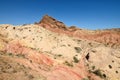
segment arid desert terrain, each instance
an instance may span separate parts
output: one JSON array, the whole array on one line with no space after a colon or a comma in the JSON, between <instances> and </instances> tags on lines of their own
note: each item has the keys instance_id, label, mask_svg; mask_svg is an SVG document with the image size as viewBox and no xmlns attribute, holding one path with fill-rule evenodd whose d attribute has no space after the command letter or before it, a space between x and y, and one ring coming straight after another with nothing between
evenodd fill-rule
<instances>
[{"instance_id":1,"label":"arid desert terrain","mask_svg":"<svg viewBox=\"0 0 120 80\"><path fill-rule=\"evenodd\" d=\"M89 30L77 28L76 26L72 26L68 27L64 23L57 20L47 15L45 15L40 21L35 23L36 24L26 24L18 26L16 26L8 24L1 24L0 27L0 80L120 80L120 28L113 29L97 30Z\"/></svg>"}]
</instances>

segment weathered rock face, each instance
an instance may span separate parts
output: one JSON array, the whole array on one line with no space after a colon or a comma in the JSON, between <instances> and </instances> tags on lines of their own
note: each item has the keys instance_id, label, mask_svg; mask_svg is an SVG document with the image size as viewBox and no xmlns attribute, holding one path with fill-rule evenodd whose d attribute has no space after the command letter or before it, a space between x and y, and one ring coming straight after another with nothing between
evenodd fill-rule
<instances>
[{"instance_id":1,"label":"weathered rock face","mask_svg":"<svg viewBox=\"0 0 120 80\"><path fill-rule=\"evenodd\" d=\"M81 59L82 55L81 56L82 50L82 46L79 46L76 41L73 40L73 38L63 35L54 33L47 30L43 28L36 25L28 25L16 27L9 25L2 25L2 27L0 27L0 30L3 32L0 32L0 67L1 65L0 72L1 76L0 77L1 80L6 80L10 79L15 80L40 80L71 80L69 79L76 80L81 80L85 78L87 79L88 77L88 75L92 75L91 77L91 78L101 80L98 76L93 75L91 74L93 73L89 73L86 66L85 65L84 60Z\"/></svg>"},{"instance_id":2,"label":"weathered rock face","mask_svg":"<svg viewBox=\"0 0 120 80\"><path fill-rule=\"evenodd\" d=\"M94 31L90 30L92 31L80 29L75 27L75 26L68 27L67 28L65 24L59 21L58 21L55 19L47 15L46 14L43 18L38 24L45 28L54 32L65 34L69 35L70 36L78 37L84 39L95 41L103 43L111 46L112 47L116 47L117 44L117 46L120 45L120 31L119 27L118 29L102 30L98 30Z\"/></svg>"},{"instance_id":3,"label":"weathered rock face","mask_svg":"<svg viewBox=\"0 0 120 80\"><path fill-rule=\"evenodd\" d=\"M41 26L46 27L48 26L55 29L56 28L57 29L61 29L66 30L67 28L63 22L58 21L55 19L47 15L45 15L39 23Z\"/></svg>"},{"instance_id":4,"label":"weathered rock face","mask_svg":"<svg viewBox=\"0 0 120 80\"><path fill-rule=\"evenodd\" d=\"M48 16L44 16L42 20L36 25L31 24L31 25L16 26L10 25L0 25L0 76L0 80L120 80L120 76L119 78L120 72L120 51L119 36L120 38L119 32L120 34L119 29L108 30L98 31L90 31L76 28L75 26L68 28L62 23Z\"/></svg>"}]
</instances>

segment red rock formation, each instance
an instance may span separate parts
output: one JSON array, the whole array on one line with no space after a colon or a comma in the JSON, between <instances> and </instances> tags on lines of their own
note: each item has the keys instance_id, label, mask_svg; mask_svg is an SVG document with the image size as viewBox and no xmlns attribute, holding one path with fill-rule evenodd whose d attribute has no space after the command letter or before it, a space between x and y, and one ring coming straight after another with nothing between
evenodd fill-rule
<instances>
[{"instance_id":1,"label":"red rock formation","mask_svg":"<svg viewBox=\"0 0 120 80\"><path fill-rule=\"evenodd\" d=\"M120 29L115 29L111 30L113 29L107 30L103 30L99 31L101 30L95 31L91 31L94 33L91 33L91 32L87 30L83 30L75 27L76 26L68 27L63 23L59 21L58 21L55 19L47 15L45 15L42 20L38 23L37 24L49 30L54 32L66 34L70 36L78 37L83 39L92 40L103 43L108 44L115 45L113 44L117 45L115 44L119 45L120 43Z\"/></svg>"},{"instance_id":2,"label":"red rock formation","mask_svg":"<svg viewBox=\"0 0 120 80\"><path fill-rule=\"evenodd\" d=\"M7 46L6 44L5 50L7 53L11 53L15 55L21 55L18 57L22 56L23 57L24 55L24 58L14 58L14 62L15 61L26 66L26 67L30 67L32 69L37 71L41 74L47 78L47 80L83 80L83 78L88 78L86 77L90 75L93 80L101 80L100 78L88 72L86 67L84 63L84 61L82 58L81 61L79 63L72 67L68 67L68 66L62 64L56 65L54 65L55 61L53 61L50 57L45 54L38 52L37 51L27 47L21 45L23 44L18 41L11 41Z\"/></svg>"},{"instance_id":3,"label":"red rock formation","mask_svg":"<svg viewBox=\"0 0 120 80\"><path fill-rule=\"evenodd\" d=\"M25 39L21 40L21 37L16 39L9 39L3 38L5 36L0 35L0 66L3 66L0 70L0 74L1 74L1 72L3 77L0 76L0 80L7 80L12 76L13 77L15 75L17 78L20 74L21 75L19 78L11 79L12 80L35 80L41 79L42 80L85 80L89 78L89 80L102 80L104 79L100 78L101 73L100 75L96 75L92 72L89 71L91 70L89 67L88 61L86 61L86 56L84 56L88 53L89 54L92 54L92 50L91 52L89 52L89 48L94 48L88 46L88 49L83 50L84 48L82 49L81 53L77 55L80 55L81 57L77 60L77 64L75 61L74 63L74 56L70 57L72 58L66 58L63 53L62 55L63 57L55 58L55 55L48 51L50 53L44 52L43 53L40 47L39 49L39 51L35 45L35 47L31 47L28 45L23 45L25 40ZM43 17L43 19L36 25L39 25L47 29L57 33L64 34L71 36L78 37L82 39L85 39L99 42L104 43L115 45L119 45L120 43L120 30L118 29L98 31L92 31L84 30L77 28L74 26L68 28L65 24L61 22L56 20L53 18L47 15ZM31 34L28 35L28 38L26 41L29 41L30 38L34 41L36 42L35 39L39 39L36 37L40 37L41 32L40 30L44 30L43 33L42 31L43 35L45 30L44 29L43 28L39 29L38 30L38 26L36 26L33 34L36 35L37 32L40 35L29 37ZM69 65L64 64L64 63L66 60L66 59L71 62ZM24 31L31 31L32 33L33 26L31 26L31 29ZM45 45L44 49L47 45L48 44L43 44L45 43L44 41L43 43L40 43ZM97 55L98 53L94 53L96 51L93 51L93 56L95 54ZM109 61L112 63L114 63L114 61L110 61L115 59L114 58ZM71 43L72 48L76 46L77 42L76 43L73 47ZM86 47L86 43L84 44L80 44L82 45ZM6 78L6 74L10 74L9 78L8 75ZM100 56L100 62L104 61L103 59L102 61ZM111 51L112 55L113 53L110 49L109 55ZM90 59L92 58L92 59L94 58L90 55ZM29 73L31 73L34 75L29 75ZM36 74L40 76L37 78ZM45 40L49 39L48 38L47 36ZM21 31L20 35L23 35ZM82 40L85 41L81 43L87 42L87 41ZM30 43L26 43L29 44L32 42L30 40ZM103 49L100 48L101 52ZM15 74L18 73L17 77ZM57 50L55 54L59 53L57 52ZM44 79L41 78L42 75ZM118 72L117 70L117 74L119 75ZM103 75L106 77L106 74ZM25 79L22 79L23 76L23 78L25 77ZM27 79L26 78L27 76L29 78ZM48 31L45 33L49 33ZM104 48L105 48L104 44L103 47ZM99 54L103 54L104 55L105 54L101 53ZM5 69L4 68L5 65L6 66ZM18 72L22 72L22 74L20 73ZM35 75L34 73L35 71L36 73ZM12 27L11 27L12 29L14 28ZM25 30L22 28L21 28L21 29ZM10 35L14 34L13 32L12 34ZM39 44L37 44L37 45L41 45ZM102 55L98 55L101 56L103 56ZM94 57L98 57L96 56L94 56ZM119 58L119 56L116 57ZM97 59L94 60L97 61ZM117 62L116 60L115 64ZM12 73L12 75L11 75L11 71ZM12 31L14 32L15 30ZM48 41L49 42L52 40ZM109 56L104 56L107 57ZM8 64L11 63L13 64ZM11 69L8 68L10 67Z\"/></svg>"},{"instance_id":4,"label":"red rock formation","mask_svg":"<svg viewBox=\"0 0 120 80\"><path fill-rule=\"evenodd\" d=\"M19 41L13 41L9 43L6 47L6 48L7 53L13 53L17 55L18 54L25 55L26 57L34 62L41 64L49 65L53 65L53 61L50 59L45 55L44 55L41 53L36 52L36 51L26 47L22 46L21 42L20 44Z\"/></svg>"},{"instance_id":5,"label":"red rock formation","mask_svg":"<svg viewBox=\"0 0 120 80\"><path fill-rule=\"evenodd\" d=\"M50 26L52 28L61 29L66 30L67 28L64 24L63 22L58 21L51 17L47 15L46 14L40 22L39 22L41 26L46 27L46 26Z\"/></svg>"}]
</instances>

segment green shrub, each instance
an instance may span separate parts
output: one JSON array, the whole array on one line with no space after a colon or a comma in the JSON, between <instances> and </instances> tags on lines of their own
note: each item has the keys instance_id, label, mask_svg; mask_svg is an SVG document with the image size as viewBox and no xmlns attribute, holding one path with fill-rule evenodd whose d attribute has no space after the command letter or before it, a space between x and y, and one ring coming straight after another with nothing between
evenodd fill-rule
<instances>
[{"instance_id":1,"label":"green shrub","mask_svg":"<svg viewBox=\"0 0 120 80\"><path fill-rule=\"evenodd\" d=\"M13 56L13 54L12 53L8 53L9 56Z\"/></svg>"},{"instance_id":2,"label":"green shrub","mask_svg":"<svg viewBox=\"0 0 120 80\"><path fill-rule=\"evenodd\" d=\"M95 68L95 66L92 66L92 70L96 69Z\"/></svg>"},{"instance_id":3,"label":"green shrub","mask_svg":"<svg viewBox=\"0 0 120 80\"><path fill-rule=\"evenodd\" d=\"M31 75L28 75L29 80L30 79L33 79L34 77L34 76L30 74Z\"/></svg>"},{"instance_id":4,"label":"green shrub","mask_svg":"<svg viewBox=\"0 0 120 80\"><path fill-rule=\"evenodd\" d=\"M56 56L60 57L63 55L59 54Z\"/></svg>"},{"instance_id":5,"label":"green shrub","mask_svg":"<svg viewBox=\"0 0 120 80\"><path fill-rule=\"evenodd\" d=\"M94 73L94 74L102 78L104 78L106 77L106 74L105 77L104 76L101 71L102 70L98 69L92 72Z\"/></svg>"},{"instance_id":6,"label":"green shrub","mask_svg":"<svg viewBox=\"0 0 120 80\"><path fill-rule=\"evenodd\" d=\"M73 64L68 62L69 61L65 61L64 65L65 64L68 66L73 67Z\"/></svg>"},{"instance_id":7,"label":"green shrub","mask_svg":"<svg viewBox=\"0 0 120 80\"><path fill-rule=\"evenodd\" d=\"M73 59L75 63L78 63L79 61L74 55Z\"/></svg>"},{"instance_id":8,"label":"green shrub","mask_svg":"<svg viewBox=\"0 0 120 80\"><path fill-rule=\"evenodd\" d=\"M23 54L18 54L15 56L25 58L25 55Z\"/></svg>"},{"instance_id":9,"label":"green shrub","mask_svg":"<svg viewBox=\"0 0 120 80\"><path fill-rule=\"evenodd\" d=\"M74 48L78 54L79 53L81 52L81 48L79 47L74 47Z\"/></svg>"}]
</instances>

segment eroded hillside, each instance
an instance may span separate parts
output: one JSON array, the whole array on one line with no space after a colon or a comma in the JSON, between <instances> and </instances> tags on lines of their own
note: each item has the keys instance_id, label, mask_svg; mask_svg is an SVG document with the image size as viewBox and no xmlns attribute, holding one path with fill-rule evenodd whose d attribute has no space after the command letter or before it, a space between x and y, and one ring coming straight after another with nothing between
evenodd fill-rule
<instances>
[{"instance_id":1,"label":"eroded hillside","mask_svg":"<svg viewBox=\"0 0 120 80\"><path fill-rule=\"evenodd\" d=\"M44 16L40 23L35 24L18 26L8 25L0 25L0 80L53 80L120 80L120 76L119 78L120 72L120 34L119 29L98 31L92 31L84 30L73 27L67 28L62 22L58 22L58 21L48 16Z\"/></svg>"},{"instance_id":2,"label":"eroded hillside","mask_svg":"<svg viewBox=\"0 0 120 80\"><path fill-rule=\"evenodd\" d=\"M42 20L36 24L40 25L45 28L51 31L56 32L62 34L66 34L70 36L79 37L81 39L85 39L98 42L103 43L112 47L116 47L115 48L119 46L120 49L120 28L116 29L112 29L100 30L88 30L80 29L75 26L68 27L62 22L58 21L55 19L47 15L45 16L44 16Z\"/></svg>"}]
</instances>

